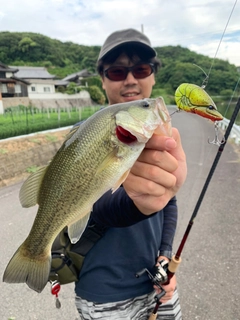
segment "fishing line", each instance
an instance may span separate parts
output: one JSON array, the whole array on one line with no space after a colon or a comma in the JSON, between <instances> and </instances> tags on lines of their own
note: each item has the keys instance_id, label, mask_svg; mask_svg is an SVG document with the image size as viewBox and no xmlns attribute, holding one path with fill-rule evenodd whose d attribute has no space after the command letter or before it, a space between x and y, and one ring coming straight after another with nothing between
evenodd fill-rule
<instances>
[{"instance_id":1,"label":"fishing line","mask_svg":"<svg viewBox=\"0 0 240 320\"><path fill-rule=\"evenodd\" d=\"M230 14L225 27L223 32L219 43L214 57L210 66L210 68L206 77L203 81L202 86L204 88L205 88L208 82L209 78L211 72L216 59L216 57L217 55L221 44L226 31L231 18L233 13L238 0L236 0L233 6Z\"/></svg>"},{"instance_id":2,"label":"fishing line","mask_svg":"<svg viewBox=\"0 0 240 320\"><path fill-rule=\"evenodd\" d=\"M228 110L229 109L232 102L234 96L236 92L240 82L240 76L237 81L234 89L230 99L227 106L226 110L224 114L224 118L226 114L227 114Z\"/></svg>"}]
</instances>

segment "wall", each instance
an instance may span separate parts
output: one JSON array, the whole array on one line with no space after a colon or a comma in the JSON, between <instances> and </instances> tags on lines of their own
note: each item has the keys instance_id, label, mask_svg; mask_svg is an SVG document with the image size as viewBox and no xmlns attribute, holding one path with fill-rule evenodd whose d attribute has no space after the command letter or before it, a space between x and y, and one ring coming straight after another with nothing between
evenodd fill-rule
<instances>
[{"instance_id":1,"label":"wall","mask_svg":"<svg viewBox=\"0 0 240 320\"><path fill-rule=\"evenodd\" d=\"M86 106L90 106L93 104L89 94L87 91L81 91L80 93L72 95L62 94L63 93L37 94L29 94L29 97L2 98L3 106L2 113L0 107L0 114L2 114L5 108L21 105L27 106L31 103L32 106L39 108L61 108Z\"/></svg>"},{"instance_id":2,"label":"wall","mask_svg":"<svg viewBox=\"0 0 240 320\"><path fill-rule=\"evenodd\" d=\"M33 81L31 81L31 83L28 87L28 94L31 95L35 95L39 93L44 94L48 94L55 93L55 88L54 84L48 83L36 83ZM49 92L45 92L44 89L45 88L49 88ZM33 87L36 90L34 91L33 92Z\"/></svg>"},{"instance_id":3,"label":"wall","mask_svg":"<svg viewBox=\"0 0 240 320\"><path fill-rule=\"evenodd\" d=\"M51 93L47 94L41 93L29 93L29 98L33 100L36 99L40 100L41 99L45 100L49 99L56 100L65 100L70 99L68 100L77 99L90 99L90 96L88 92L84 90L76 94L71 95L60 93Z\"/></svg>"},{"instance_id":4,"label":"wall","mask_svg":"<svg viewBox=\"0 0 240 320\"><path fill-rule=\"evenodd\" d=\"M62 141L58 141L56 142L52 142L45 145L37 145L28 150L23 150L16 153L8 153L0 154L0 187L8 185L10 180L16 178L16 181L21 181L21 175L26 172L27 168L34 166L40 167L47 164L53 157L62 144Z\"/></svg>"},{"instance_id":5,"label":"wall","mask_svg":"<svg viewBox=\"0 0 240 320\"><path fill-rule=\"evenodd\" d=\"M9 107L12 107L20 105L28 106L30 102L28 97L16 97L12 98L4 98L2 99L3 103L3 107L5 107L2 109L5 109Z\"/></svg>"}]
</instances>

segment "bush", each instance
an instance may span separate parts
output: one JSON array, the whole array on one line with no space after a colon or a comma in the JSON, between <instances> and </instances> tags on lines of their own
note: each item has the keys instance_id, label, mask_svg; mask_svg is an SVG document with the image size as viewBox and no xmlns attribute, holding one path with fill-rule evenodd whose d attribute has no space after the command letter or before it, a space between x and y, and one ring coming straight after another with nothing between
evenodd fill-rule
<instances>
[{"instance_id":1,"label":"bush","mask_svg":"<svg viewBox=\"0 0 240 320\"><path fill-rule=\"evenodd\" d=\"M64 86L58 86L58 89L57 87L56 92L65 93L66 89Z\"/></svg>"},{"instance_id":2,"label":"bush","mask_svg":"<svg viewBox=\"0 0 240 320\"><path fill-rule=\"evenodd\" d=\"M95 86L91 86L85 89L89 92L89 93L91 97L92 100L101 105L104 105L106 103L106 99L103 93L99 87L94 85Z\"/></svg>"}]
</instances>

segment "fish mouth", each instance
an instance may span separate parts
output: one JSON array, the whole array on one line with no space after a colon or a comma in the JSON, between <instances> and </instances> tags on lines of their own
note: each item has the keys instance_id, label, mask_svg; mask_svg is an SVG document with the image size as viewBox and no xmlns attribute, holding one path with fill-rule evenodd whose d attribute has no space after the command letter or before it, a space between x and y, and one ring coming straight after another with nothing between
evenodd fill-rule
<instances>
[{"instance_id":1,"label":"fish mouth","mask_svg":"<svg viewBox=\"0 0 240 320\"><path fill-rule=\"evenodd\" d=\"M120 126L117 126L116 129L116 133L118 140L124 143L125 144L130 144L136 141L137 141L137 139L132 133Z\"/></svg>"},{"instance_id":2,"label":"fish mouth","mask_svg":"<svg viewBox=\"0 0 240 320\"><path fill-rule=\"evenodd\" d=\"M197 114L212 121L219 121L223 120L223 116L212 106L208 106L210 107L196 107L190 111Z\"/></svg>"}]
</instances>

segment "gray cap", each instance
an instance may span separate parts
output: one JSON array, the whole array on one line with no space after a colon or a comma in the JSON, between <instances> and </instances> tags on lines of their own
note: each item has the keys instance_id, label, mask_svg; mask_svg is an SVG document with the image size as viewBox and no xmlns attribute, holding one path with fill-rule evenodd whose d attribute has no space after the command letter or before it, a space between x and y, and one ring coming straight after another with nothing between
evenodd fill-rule
<instances>
[{"instance_id":1,"label":"gray cap","mask_svg":"<svg viewBox=\"0 0 240 320\"><path fill-rule=\"evenodd\" d=\"M149 58L155 57L156 56L156 52L152 47L149 39L142 33L134 29L124 29L126 30L121 30L113 33L107 38L102 47L98 58L98 61L104 57L107 54L114 49L121 46L121 45L128 44L132 43L137 45L143 49L149 54Z\"/></svg>"}]
</instances>

